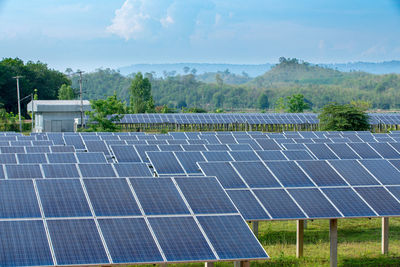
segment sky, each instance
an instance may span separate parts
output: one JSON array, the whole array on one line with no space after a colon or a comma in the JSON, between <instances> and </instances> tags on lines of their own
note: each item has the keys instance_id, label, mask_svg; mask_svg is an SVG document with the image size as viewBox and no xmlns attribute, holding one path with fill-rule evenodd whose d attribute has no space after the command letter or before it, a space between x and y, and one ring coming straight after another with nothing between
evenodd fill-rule
<instances>
[{"instance_id":1,"label":"sky","mask_svg":"<svg viewBox=\"0 0 400 267\"><path fill-rule=\"evenodd\" d=\"M265 0L73 0L0 0L0 58L18 57L24 60L41 61L56 69L63 71L67 68L91 71L97 68L116 68L133 64L146 63L176 63L181 62L251 64L276 63L281 56L298 58L313 63L336 63L360 61L377 62L393 60L400 60L400 0Z\"/></svg>"}]
</instances>

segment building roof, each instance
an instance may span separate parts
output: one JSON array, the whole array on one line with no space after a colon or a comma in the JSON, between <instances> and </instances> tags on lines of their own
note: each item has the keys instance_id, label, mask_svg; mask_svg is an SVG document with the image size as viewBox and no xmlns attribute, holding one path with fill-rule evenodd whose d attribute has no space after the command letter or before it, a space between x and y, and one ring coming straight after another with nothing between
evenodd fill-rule
<instances>
[{"instance_id":1,"label":"building roof","mask_svg":"<svg viewBox=\"0 0 400 267\"><path fill-rule=\"evenodd\" d=\"M77 112L81 111L81 101L79 100L35 100L33 105L33 111L36 112ZM90 103L88 100L83 100L83 110L86 111L91 110ZM32 111L32 101L28 103L27 107L28 111Z\"/></svg>"}]
</instances>

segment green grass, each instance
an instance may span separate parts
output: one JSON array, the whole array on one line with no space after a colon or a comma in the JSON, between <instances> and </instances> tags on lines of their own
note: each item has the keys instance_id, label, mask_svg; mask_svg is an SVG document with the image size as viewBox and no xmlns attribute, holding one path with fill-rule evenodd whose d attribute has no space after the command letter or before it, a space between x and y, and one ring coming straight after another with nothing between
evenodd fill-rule
<instances>
[{"instance_id":1,"label":"green grass","mask_svg":"<svg viewBox=\"0 0 400 267\"><path fill-rule=\"evenodd\" d=\"M269 261L251 262L251 267L262 266L329 266L329 220L316 220L307 222L307 229L304 230L304 257L300 259L296 259L296 221L281 221L259 222L259 239L271 258ZM339 266L400 266L400 218L390 218L389 223L389 255L385 256L381 255L381 218L373 219L344 219L338 220L338 260ZM191 264L185 264L167 265L179 267L186 266L196 267L204 266L204 263L195 263ZM223 267L234 266L229 262L219 262L214 266Z\"/></svg>"}]
</instances>

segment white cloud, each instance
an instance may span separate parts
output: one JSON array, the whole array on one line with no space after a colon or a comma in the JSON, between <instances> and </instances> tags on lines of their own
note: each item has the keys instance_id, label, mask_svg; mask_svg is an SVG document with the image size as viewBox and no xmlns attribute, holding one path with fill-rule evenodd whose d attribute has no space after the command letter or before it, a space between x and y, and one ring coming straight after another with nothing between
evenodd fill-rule
<instances>
[{"instance_id":1,"label":"white cloud","mask_svg":"<svg viewBox=\"0 0 400 267\"><path fill-rule=\"evenodd\" d=\"M171 16L167 15L166 17L161 19L160 22L161 23L163 27L167 27L172 24L174 23L174 19Z\"/></svg>"}]
</instances>

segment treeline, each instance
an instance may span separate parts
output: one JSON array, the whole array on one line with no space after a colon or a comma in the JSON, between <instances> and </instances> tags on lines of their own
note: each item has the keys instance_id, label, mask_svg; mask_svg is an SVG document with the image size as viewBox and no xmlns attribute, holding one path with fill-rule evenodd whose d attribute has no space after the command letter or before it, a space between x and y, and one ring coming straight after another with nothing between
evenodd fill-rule
<instances>
[{"instance_id":1,"label":"treeline","mask_svg":"<svg viewBox=\"0 0 400 267\"><path fill-rule=\"evenodd\" d=\"M155 106L166 105L171 108L194 107L200 107L212 112L217 109L232 110L256 109L260 107L258 99L263 98L263 108L278 109L279 99L296 94L303 94L311 110L318 111L327 104L333 102L344 104L354 100L362 100L370 103L373 109L400 109L400 74L375 75L363 72L342 72L324 67L312 65L297 59L280 58L280 63L264 74L253 79L249 78L246 74L240 75L231 74L228 70L211 74L196 75L192 73L181 75L173 73L166 73L161 78L152 73L143 74L151 81ZM109 69L102 69L84 75L85 98L90 99L104 98L116 92L119 97L129 102L128 88L134 74L127 77L122 75L117 71ZM75 75L72 80L73 87L79 86ZM267 105L264 104L267 97ZM214 75L214 80L210 79Z\"/></svg>"},{"instance_id":2,"label":"treeline","mask_svg":"<svg viewBox=\"0 0 400 267\"><path fill-rule=\"evenodd\" d=\"M37 95L39 99L57 99L58 91L62 84L68 85L72 83L66 75L56 70L50 69L45 63L29 61L25 63L20 59L6 58L0 61L0 109L4 109L8 113L12 112L14 114L18 112L17 97L16 80L12 77L19 76L23 76L19 79L20 95L20 99L21 99L34 93L37 88ZM21 103L22 116L27 116L26 107L29 100Z\"/></svg>"}]
</instances>

